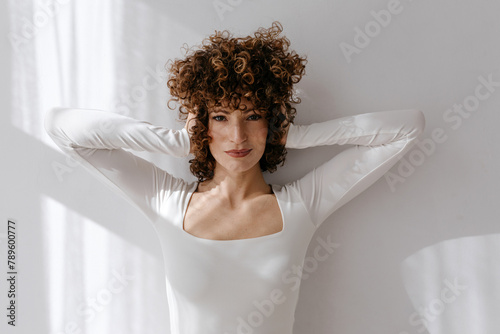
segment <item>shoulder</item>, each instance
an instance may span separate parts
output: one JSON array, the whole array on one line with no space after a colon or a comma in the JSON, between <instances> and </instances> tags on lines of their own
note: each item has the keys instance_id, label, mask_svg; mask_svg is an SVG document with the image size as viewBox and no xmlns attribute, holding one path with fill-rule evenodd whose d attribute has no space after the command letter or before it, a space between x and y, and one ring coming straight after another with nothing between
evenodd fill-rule
<instances>
[{"instance_id":1,"label":"shoulder","mask_svg":"<svg viewBox=\"0 0 500 334\"><path fill-rule=\"evenodd\" d=\"M290 182L283 185L275 184L270 184L273 192L279 200L284 201L289 201L293 200L297 198L296 186L295 182Z\"/></svg>"},{"instance_id":2,"label":"shoulder","mask_svg":"<svg viewBox=\"0 0 500 334\"><path fill-rule=\"evenodd\" d=\"M197 181L187 181L180 177L174 176L166 172L163 178L159 178L158 191L163 191L165 195L168 195L168 197L174 196L176 194L181 197L185 195L195 191L197 186Z\"/></svg>"}]
</instances>

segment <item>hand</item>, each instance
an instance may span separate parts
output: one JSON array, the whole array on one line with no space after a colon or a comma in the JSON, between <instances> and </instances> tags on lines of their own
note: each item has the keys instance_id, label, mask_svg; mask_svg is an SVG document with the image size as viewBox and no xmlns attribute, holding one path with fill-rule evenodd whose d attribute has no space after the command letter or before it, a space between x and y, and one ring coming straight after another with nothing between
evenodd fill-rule
<instances>
[{"instance_id":1,"label":"hand","mask_svg":"<svg viewBox=\"0 0 500 334\"><path fill-rule=\"evenodd\" d=\"M191 128L195 125L196 122L193 120L196 118L196 114L192 112L189 112L188 117L186 120L186 123L184 127L187 131L189 135L190 139L192 134ZM194 153L193 146L192 142L191 144L190 142L190 153Z\"/></svg>"},{"instance_id":2,"label":"hand","mask_svg":"<svg viewBox=\"0 0 500 334\"><path fill-rule=\"evenodd\" d=\"M291 123L289 123L285 129L285 133L283 137L282 138L281 143L282 145L286 145L286 144L288 133L289 128ZM286 117L285 111L284 107L281 107L281 110L284 116Z\"/></svg>"},{"instance_id":3,"label":"hand","mask_svg":"<svg viewBox=\"0 0 500 334\"><path fill-rule=\"evenodd\" d=\"M290 126L293 123L288 123L287 127L285 129L285 133L282 139L281 144L285 146L287 141L288 134Z\"/></svg>"}]
</instances>

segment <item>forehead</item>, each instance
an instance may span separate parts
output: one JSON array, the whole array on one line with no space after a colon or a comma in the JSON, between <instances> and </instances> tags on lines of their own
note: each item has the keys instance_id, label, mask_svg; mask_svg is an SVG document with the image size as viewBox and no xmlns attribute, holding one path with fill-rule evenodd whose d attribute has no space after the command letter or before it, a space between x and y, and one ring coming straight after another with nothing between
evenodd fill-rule
<instances>
[{"instance_id":1,"label":"forehead","mask_svg":"<svg viewBox=\"0 0 500 334\"><path fill-rule=\"evenodd\" d=\"M210 107L208 108L210 112L230 112L235 110L229 103L228 101L222 101L220 106L216 106ZM244 112L251 111L255 108L254 107L253 103L244 97L242 97L239 104L238 109L243 111Z\"/></svg>"}]
</instances>

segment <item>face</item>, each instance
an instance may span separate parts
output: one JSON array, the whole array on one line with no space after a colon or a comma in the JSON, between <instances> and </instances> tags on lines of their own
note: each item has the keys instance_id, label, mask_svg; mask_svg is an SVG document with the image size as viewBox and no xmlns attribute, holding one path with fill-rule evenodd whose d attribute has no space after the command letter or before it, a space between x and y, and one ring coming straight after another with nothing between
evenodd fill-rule
<instances>
[{"instance_id":1,"label":"face","mask_svg":"<svg viewBox=\"0 0 500 334\"><path fill-rule=\"evenodd\" d=\"M216 161L216 169L221 168L231 172L245 172L257 167L260 170L259 162L265 150L268 130L268 122L264 117L264 113L256 111L250 101L242 97L240 104L239 109L235 110L228 107L217 107L209 110L208 135L213 139L209 145L210 150ZM231 154L230 150L244 150L250 152L237 153ZM242 105L246 106L245 110L240 110L243 109Z\"/></svg>"}]
</instances>

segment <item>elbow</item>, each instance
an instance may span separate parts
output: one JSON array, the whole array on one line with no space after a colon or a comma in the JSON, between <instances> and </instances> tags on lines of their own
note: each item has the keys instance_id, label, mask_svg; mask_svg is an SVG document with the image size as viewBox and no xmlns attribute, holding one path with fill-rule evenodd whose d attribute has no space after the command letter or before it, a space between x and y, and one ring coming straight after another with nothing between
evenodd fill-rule
<instances>
[{"instance_id":1,"label":"elbow","mask_svg":"<svg viewBox=\"0 0 500 334\"><path fill-rule=\"evenodd\" d=\"M416 127L418 134L417 136L423 133L425 129L426 123L425 117L424 113L420 110L417 110L417 114Z\"/></svg>"},{"instance_id":2,"label":"elbow","mask_svg":"<svg viewBox=\"0 0 500 334\"><path fill-rule=\"evenodd\" d=\"M44 127L47 134L51 135L51 136L55 134L60 125L61 116L67 108L59 107L55 107L50 109L45 113L44 118Z\"/></svg>"},{"instance_id":3,"label":"elbow","mask_svg":"<svg viewBox=\"0 0 500 334\"><path fill-rule=\"evenodd\" d=\"M426 123L425 116L423 112L421 110L417 109L413 109L412 108L411 113L410 121L408 125L410 126L409 131L409 136L412 138L416 138L418 137L424 132Z\"/></svg>"}]
</instances>

